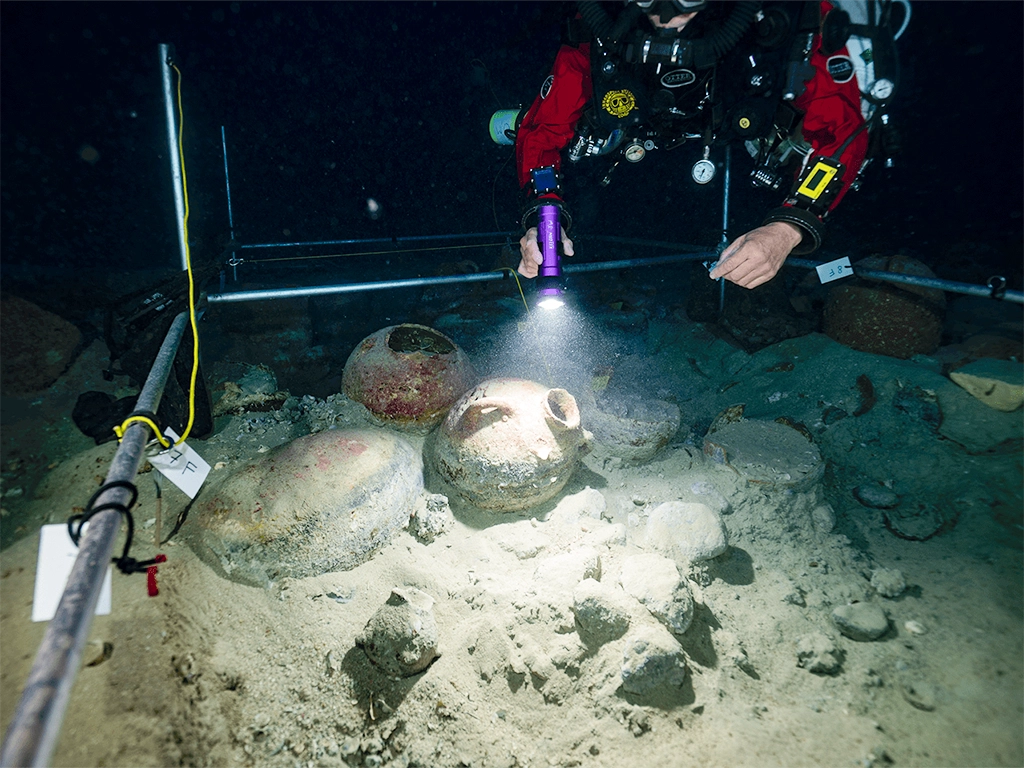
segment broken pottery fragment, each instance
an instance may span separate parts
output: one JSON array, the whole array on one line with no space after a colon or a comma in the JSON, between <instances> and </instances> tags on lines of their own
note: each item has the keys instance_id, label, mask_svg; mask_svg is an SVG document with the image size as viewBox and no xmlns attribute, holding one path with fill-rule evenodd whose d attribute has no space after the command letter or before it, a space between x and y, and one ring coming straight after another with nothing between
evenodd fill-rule
<instances>
[{"instance_id":1,"label":"broken pottery fragment","mask_svg":"<svg viewBox=\"0 0 1024 768\"><path fill-rule=\"evenodd\" d=\"M1024 402L1024 367L1021 363L1007 360L983 359L965 365L950 373L949 378L973 396L993 409L1005 412L1016 411Z\"/></svg>"}]
</instances>

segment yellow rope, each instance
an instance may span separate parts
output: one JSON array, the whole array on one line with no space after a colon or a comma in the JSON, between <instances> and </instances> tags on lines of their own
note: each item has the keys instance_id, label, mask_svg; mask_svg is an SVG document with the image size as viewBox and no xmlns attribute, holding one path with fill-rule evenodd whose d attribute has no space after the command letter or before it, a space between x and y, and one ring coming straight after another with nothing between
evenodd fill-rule
<instances>
[{"instance_id":1,"label":"yellow rope","mask_svg":"<svg viewBox=\"0 0 1024 768\"><path fill-rule=\"evenodd\" d=\"M184 124L181 86L182 74L175 64L169 63L177 74L177 102L179 119L178 148L184 198L183 237L189 283L189 310L193 341L193 362L189 390L189 419L183 433L174 445L179 445L185 441L193 427L195 415L195 392L199 361L199 342L195 306L195 288L191 262L188 234L189 203L187 189L187 181L183 149L183 128ZM151 428L162 446L166 448L170 447L170 442L161 434L158 426L148 417L136 415L128 418L119 426L113 428L120 442L128 425L136 421L145 423Z\"/></svg>"},{"instance_id":2,"label":"yellow rope","mask_svg":"<svg viewBox=\"0 0 1024 768\"><path fill-rule=\"evenodd\" d=\"M192 269L188 234L189 204L185 163L183 149L183 133L184 123L181 87L182 74L176 65L171 64L177 74L177 97L179 117L178 145L184 200L184 210L183 223L184 245L189 282L189 305L190 321L193 338L193 364L191 372L189 392L189 419L184 431L175 444L179 445L185 441L193 427L195 415L195 392L199 361L199 340L195 310L194 279Z\"/></svg>"},{"instance_id":3,"label":"yellow rope","mask_svg":"<svg viewBox=\"0 0 1024 768\"><path fill-rule=\"evenodd\" d=\"M128 417L122 424L113 428L114 431L119 441L122 439L126 429L132 422L140 422L144 423L150 427L157 439L164 448L172 447L170 441L160 433L159 428L156 423L146 416L137 415Z\"/></svg>"}]
</instances>

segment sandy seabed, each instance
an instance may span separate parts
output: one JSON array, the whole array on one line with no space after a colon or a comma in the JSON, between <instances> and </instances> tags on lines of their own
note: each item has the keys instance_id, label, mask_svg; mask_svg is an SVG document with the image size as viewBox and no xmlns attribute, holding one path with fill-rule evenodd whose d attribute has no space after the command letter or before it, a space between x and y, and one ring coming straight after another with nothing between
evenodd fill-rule
<instances>
[{"instance_id":1,"label":"sandy seabed","mask_svg":"<svg viewBox=\"0 0 1024 768\"><path fill-rule=\"evenodd\" d=\"M113 614L93 622L93 647L113 646L108 659L79 673L53 763L58 766L448 766L520 768L540 766L1018 766L1024 764L1024 606L1022 570L1021 413L995 412L953 384L927 358L906 361L855 352L817 334L781 342L750 355L711 336L698 324L651 324L640 366L657 367L684 415L679 435L651 461L632 467L592 452L556 501L520 514L486 513L452 501L455 523L430 543L403 529L368 562L352 570L254 588L225 580L176 539L165 545L157 598L147 598L144 577L113 575ZM589 646L572 621L572 582L551 578L546 563L589 547L599 555L601 581L614 584L649 510L663 501L692 500L694 488L713 489L723 504L729 548L723 555L685 571L696 605L692 626L680 637L688 670L684 683L637 697L621 690L623 638ZM0 716L8 724L45 627L30 621L39 522L61 522L89 493L115 450L111 444L83 449L51 469L20 513L29 531L1 552ZM766 489L703 454L702 431L722 408L744 402L746 419L786 417L807 427L826 464L823 481L800 492ZM396 682L379 673L353 641L395 586L413 585L434 597L441 656L423 673ZM215 437L194 445L221 472L301 433L295 425L259 414L220 419ZM831 617L833 608L855 602L879 603L889 618L889 630L875 641L844 637ZM932 525L933 537L918 542L895 535L884 511L860 504L851 491L864 485L893 489L908 525ZM799 664L797 641L816 632L830 640L839 669L819 675ZM152 557L156 486L144 476L139 482L137 558ZM869 581L877 569L899 569L908 587L893 599L878 594ZM350 401L335 410L336 427L367 426L365 410ZM171 521L186 504L180 491L164 487L161 514ZM922 402L939 404L942 425L924 417ZM865 404L862 375L872 381L874 402ZM834 525L819 510L832 509Z\"/></svg>"}]
</instances>

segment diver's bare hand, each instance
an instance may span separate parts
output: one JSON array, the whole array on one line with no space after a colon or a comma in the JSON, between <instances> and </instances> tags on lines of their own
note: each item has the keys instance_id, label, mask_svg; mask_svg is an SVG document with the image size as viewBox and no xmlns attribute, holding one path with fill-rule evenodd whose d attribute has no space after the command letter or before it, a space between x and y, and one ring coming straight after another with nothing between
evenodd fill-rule
<instances>
[{"instance_id":1,"label":"diver's bare hand","mask_svg":"<svg viewBox=\"0 0 1024 768\"><path fill-rule=\"evenodd\" d=\"M754 288L772 279L780 269L790 253L802 240L802 234L799 228L787 222L773 222L757 228L737 238L723 251L716 267L709 273L712 279L724 278L748 289Z\"/></svg>"},{"instance_id":2,"label":"diver's bare hand","mask_svg":"<svg viewBox=\"0 0 1024 768\"><path fill-rule=\"evenodd\" d=\"M530 227L520 240L521 254L521 261L517 271L522 275L528 278L536 277L543 260L538 241L538 231L536 227ZM561 237L563 252L566 256L574 256L573 242L562 229Z\"/></svg>"}]
</instances>

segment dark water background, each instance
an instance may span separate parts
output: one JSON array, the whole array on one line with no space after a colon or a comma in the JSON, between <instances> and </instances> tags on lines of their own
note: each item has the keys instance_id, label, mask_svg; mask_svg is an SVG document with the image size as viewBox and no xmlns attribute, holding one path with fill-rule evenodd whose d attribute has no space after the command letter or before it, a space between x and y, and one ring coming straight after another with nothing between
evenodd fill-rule
<instances>
[{"instance_id":1,"label":"dark water background","mask_svg":"<svg viewBox=\"0 0 1024 768\"><path fill-rule=\"evenodd\" d=\"M494 231L514 228L518 203L508 149L490 143L486 122L494 109L529 104L548 71L559 40L560 3L245 3L62 3L6 2L0 5L0 247L7 277L26 267L140 269L178 264L157 45L172 42L184 79L185 146L195 258L216 259L229 237L220 126L226 132L237 240L248 243ZM981 282L999 272L1021 289L1024 90L1021 86L1024 4L1017 2L918 2L901 41L903 83L893 114L905 148L894 171L873 168L862 191L848 196L831 223L828 248L836 254L911 253L945 278ZM576 194L580 230L713 246L720 234L720 181L700 190L688 178L696 146L617 170L614 184L599 194ZM779 197L748 190L746 157L734 150L733 236L756 224ZM421 271L462 256L423 254ZM368 196L379 202L385 215L376 221L365 215ZM371 262L378 277L401 276Z\"/></svg>"}]
</instances>

